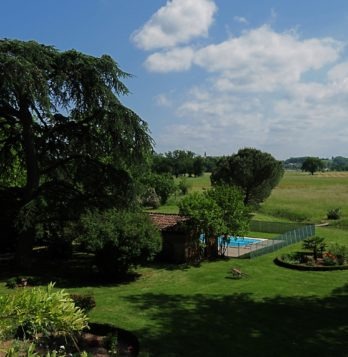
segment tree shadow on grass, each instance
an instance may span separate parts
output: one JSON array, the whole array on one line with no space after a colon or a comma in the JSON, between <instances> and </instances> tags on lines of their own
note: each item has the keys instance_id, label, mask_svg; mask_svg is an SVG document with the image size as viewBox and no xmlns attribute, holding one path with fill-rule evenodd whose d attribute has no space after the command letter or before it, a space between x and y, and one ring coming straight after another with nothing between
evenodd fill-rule
<instances>
[{"instance_id":1,"label":"tree shadow on grass","mask_svg":"<svg viewBox=\"0 0 348 357\"><path fill-rule=\"evenodd\" d=\"M206 264L219 262L220 261L228 261L232 259L231 257L223 256L219 256L219 257L207 259L197 260L196 262L180 263L168 263L164 261L158 260L154 261L156 262L148 263L146 266L150 267L154 269L162 269L170 271L177 271L175 270L187 271L191 269L192 268L200 268L202 265L202 263Z\"/></svg>"},{"instance_id":2,"label":"tree shadow on grass","mask_svg":"<svg viewBox=\"0 0 348 357\"><path fill-rule=\"evenodd\" d=\"M260 301L254 300L250 294L236 294L221 297L212 295L179 295L151 294L136 295L125 299L134 304L142 313L148 314L152 325L145 328L134 331L141 342L141 351L150 356L280 356L348 356L348 292L346 288L343 293L333 294L329 297L320 299L316 297L277 297Z\"/></svg>"},{"instance_id":3,"label":"tree shadow on grass","mask_svg":"<svg viewBox=\"0 0 348 357\"><path fill-rule=\"evenodd\" d=\"M93 261L92 257L86 254L74 254L70 259L49 259L41 257L35 259L31 267L25 270L21 270L16 267L13 257L6 255L0 256L0 281L4 282L11 277L25 276L35 277L36 285L46 285L50 282L55 282L57 288L74 288L123 285L133 282L141 276L135 272L130 272L121 276L104 276L98 273L93 267Z\"/></svg>"}]
</instances>

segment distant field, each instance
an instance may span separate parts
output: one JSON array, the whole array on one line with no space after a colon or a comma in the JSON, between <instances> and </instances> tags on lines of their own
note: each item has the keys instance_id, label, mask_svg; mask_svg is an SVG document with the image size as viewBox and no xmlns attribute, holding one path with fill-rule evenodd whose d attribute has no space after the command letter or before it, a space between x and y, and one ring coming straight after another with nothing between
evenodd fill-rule
<instances>
[{"instance_id":1,"label":"distant field","mask_svg":"<svg viewBox=\"0 0 348 357\"><path fill-rule=\"evenodd\" d=\"M189 192L198 191L209 188L211 186L210 179L210 173L204 173L202 176L198 177L185 177L185 179L190 188L189 187ZM175 178L175 182L178 183L182 178L178 177L180 178Z\"/></svg>"},{"instance_id":2,"label":"distant field","mask_svg":"<svg viewBox=\"0 0 348 357\"><path fill-rule=\"evenodd\" d=\"M338 222L330 222L334 224L348 225L348 172L333 172L317 173L313 175L306 173L295 171L287 171L279 185L273 191L271 195L262 205L260 210L256 214L254 218L269 221L273 220L280 221L319 222L326 221L327 210L340 207L343 213L342 219ZM196 178L185 178L190 186L189 192L199 191L210 187L210 174L205 173L204 176ZM156 211L160 212L171 213L177 213L178 209L177 204L181 198L177 196L171 198L168 203Z\"/></svg>"},{"instance_id":3,"label":"distant field","mask_svg":"<svg viewBox=\"0 0 348 357\"><path fill-rule=\"evenodd\" d=\"M311 176L307 173L287 171L279 185L273 191L270 197L264 203L261 208L260 213L268 216L287 219L293 221L318 222L327 221L326 215L328 210L335 208L341 208L343 214L340 224L348 225L348 172L335 172L319 173ZM333 221L330 223L338 223Z\"/></svg>"}]
</instances>

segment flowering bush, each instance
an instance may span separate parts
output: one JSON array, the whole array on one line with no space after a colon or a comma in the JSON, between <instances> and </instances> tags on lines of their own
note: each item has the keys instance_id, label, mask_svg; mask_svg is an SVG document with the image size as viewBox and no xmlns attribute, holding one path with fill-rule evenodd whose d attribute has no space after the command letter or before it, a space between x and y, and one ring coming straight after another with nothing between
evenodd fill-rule
<instances>
[{"instance_id":1,"label":"flowering bush","mask_svg":"<svg viewBox=\"0 0 348 357\"><path fill-rule=\"evenodd\" d=\"M323 264L327 266L332 266L337 264L336 257L336 256L329 252L327 252L323 254Z\"/></svg>"},{"instance_id":2,"label":"flowering bush","mask_svg":"<svg viewBox=\"0 0 348 357\"><path fill-rule=\"evenodd\" d=\"M332 254L330 255L335 256L335 259L338 265L343 265L348 256L348 249L346 246L335 243L336 244L332 244L328 247L328 251L327 254Z\"/></svg>"}]
</instances>

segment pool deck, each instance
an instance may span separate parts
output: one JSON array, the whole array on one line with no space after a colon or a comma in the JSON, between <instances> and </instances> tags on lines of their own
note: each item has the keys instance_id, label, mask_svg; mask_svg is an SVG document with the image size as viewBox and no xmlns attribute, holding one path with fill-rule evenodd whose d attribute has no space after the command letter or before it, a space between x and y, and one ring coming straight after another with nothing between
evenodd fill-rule
<instances>
[{"instance_id":1,"label":"pool deck","mask_svg":"<svg viewBox=\"0 0 348 357\"><path fill-rule=\"evenodd\" d=\"M260 239L260 243L254 243L243 246L235 247L227 247L227 249L225 255L229 257L242 257L248 254L252 251L258 250L268 246L274 245L281 242L280 240Z\"/></svg>"}]
</instances>

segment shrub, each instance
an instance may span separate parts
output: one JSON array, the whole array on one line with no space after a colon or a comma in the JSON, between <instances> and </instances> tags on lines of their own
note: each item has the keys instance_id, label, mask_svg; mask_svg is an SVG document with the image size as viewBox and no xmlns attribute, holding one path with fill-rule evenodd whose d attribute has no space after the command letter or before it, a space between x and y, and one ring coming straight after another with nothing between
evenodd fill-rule
<instances>
[{"instance_id":1,"label":"shrub","mask_svg":"<svg viewBox=\"0 0 348 357\"><path fill-rule=\"evenodd\" d=\"M303 261L306 265L310 266L314 266L316 261L314 257L312 256L304 255L303 257Z\"/></svg>"},{"instance_id":2,"label":"shrub","mask_svg":"<svg viewBox=\"0 0 348 357\"><path fill-rule=\"evenodd\" d=\"M31 357L40 357L40 353L36 352L36 347L34 343L28 343L24 342L20 343L16 343L19 341L15 341L13 342L11 347L10 347L5 351L4 352L6 357L16 357L20 356ZM49 351L48 350L44 357L63 357L70 356L88 357L89 355L84 351L77 354L66 354L64 349L59 349L58 351L56 350Z\"/></svg>"},{"instance_id":3,"label":"shrub","mask_svg":"<svg viewBox=\"0 0 348 357\"><path fill-rule=\"evenodd\" d=\"M6 287L12 289L16 288L18 286L23 286L30 285L28 286L42 285L43 283L43 279L38 277L30 276L18 276L14 277L7 279L6 283Z\"/></svg>"},{"instance_id":4,"label":"shrub","mask_svg":"<svg viewBox=\"0 0 348 357\"><path fill-rule=\"evenodd\" d=\"M299 264L301 262L302 256L299 252L291 252L293 253L283 254L281 257L282 261L283 261L290 264Z\"/></svg>"},{"instance_id":5,"label":"shrub","mask_svg":"<svg viewBox=\"0 0 348 357\"><path fill-rule=\"evenodd\" d=\"M311 250L313 253L314 260L317 261L318 256L322 254L324 250L326 245L324 242L324 238L316 236L312 237L310 237L303 240L303 248Z\"/></svg>"},{"instance_id":6,"label":"shrub","mask_svg":"<svg viewBox=\"0 0 348 357\"><path fill-rule=\"evenodd\" d=\"M96 306L96 302L94 296L90 294L83 295L81 294L70 294L71 299L74 301L75 306L76 306L86 313L87 313L91 310Z\"/></svg>"},{"instance_id":7,"label":"shrub","mask_svg":"<svg viewBox=\"0 0 348 357\"><path fill-rule=\"evenodd\" d=\"M144 207L149 207L155 209L159 208L161 204L160 199L156 192L154 188L151 187L146 190L141 199L141 202Z\"/></svg>"},{"instance_id":8,"label":"shrub","mask_svg":"<svg viewBox=\"0 0 348 357\"><path fill-rule=\"evenodd\" d=\"M17 284L17 278L15 277L13 277L6 280L6 287L12 289L16 288Z\"/></svg>"},{"instance_id":9,"label":"shrub","mask_svg":"<svg viewBox=\"0 0 348 357\"><path fill-rule=\"evenodd\" d=\"M91 211L81 217L80 232L80 239L89 251L95 253L96 265L101 273L109 276L126 273L130 267L140 264L152 259L160 249L160 236L159 232L152 223L147 215L141 212L119 211L114 209L101 212L97 211Z\"/></svg>"},{"instance_id":10,"label":"shrub","mask_svg":"<svg viewBox=\"0 0 348 357\"><path fill-rule=\"evenodd\" d=\"M26 356L27 357L39 357L39 355L35 350L36 348L34 343L29 343L31 344L25 343L18 343L18 341L14 341L11 346L5 352L5 356L8 357ZM51 356L47 356L45 357L49 357Z\"/></svg>"},{"instance_id":11,"label":"shrub","mask_svg":"<svg viewBox=\"0 0 348 357\"><path fill-rule=\"evenodd\" d=\"M188 183L186 178L185 177L181 179L180 180L177 186L178 186L179 191L182 195L186 195L187 194L189 189L191 185Z\"/></svg>"},{"instance_id":12,"label":"shrub","mask_svg":"<svg viewBox=\"0 0 348 357\"><path fill-rule=\"evenodd\" d=\"M77 308L74 304L68 293L63 290L54 290L54 284L50 283L46 288L35 288L18 290L13 294L0 297L0 338L12 337L16 335L25 337L33 337L36 339L41 335L47 337L60 335L74 339L75 333L87 327L87 318L81 309Z\"/></svg>"},{"instance_id":13,"label":"shrub","mask_svg":"<svg viewBox=\"0 0 348 357\"><path fill-rule=\"evenodd\" d=\"M348 249L346 246L335 243L334 244L330 244L330 245L328 248L328 253L336 257L337 264L342 265L343 265L348 256Z\"/></svg>"},{"instance_id":14,"label":"shrub","mask_svg":"<svg viewBox=\"0 0 348 357\"><path fill-rule=\"evenodd\" d=\"M340 219L342 214L341 209L339 208L333 208L335 209L330 209L327 213L327 219L336 220Z\"/></svg>"},{"instance_id":15,"label":"shrub","mask_svg":"<svg viewBox=\"0 0 348 357\"><path fill-rule=\"evenodd\" d=\"M142 181L145 186L149 187L154 189L156 193L160 200L160 204L163 205L166 203L169 197L175 190L175 185L174 180L171 174L159 174L151 173L151 174L145 177Z\"/></svg>"},{"instance_id":16,"label":"shrub","mask_svg":"<svg viewBox=\"0 0 348 357\"><path fill-rule=\"evenodd\" d=\"M326 266L333 266L337 264L336 258L333 254L326 252L328 253L324 253L323 258L323 264Z\"/></svg>"}]
</instances>

